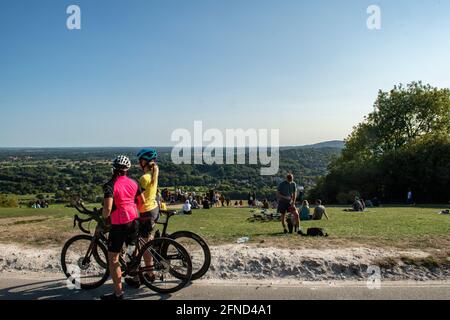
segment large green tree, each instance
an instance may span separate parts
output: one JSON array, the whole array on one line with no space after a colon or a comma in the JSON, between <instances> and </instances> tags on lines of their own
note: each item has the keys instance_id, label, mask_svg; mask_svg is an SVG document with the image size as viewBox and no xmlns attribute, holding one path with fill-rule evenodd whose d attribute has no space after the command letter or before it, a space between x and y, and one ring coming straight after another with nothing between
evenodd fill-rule
<instances>
[{"instance_id":1,"label":"large green tree","mask_svg":"<svg viewBox=\"0 0 450 320\"><path fill-rule=\"evenodd\" d=\"M367 116L363 122L357 125L346 140L346 146L343 152L344 159L367 158L383 154L389 151L396 150L422 136L428 134L450 134L450 90L434 88L429 85L424 85L420 82L413 82L406 86L400 85L396 86L389 92L380 91L374 105L374 111Z\"/></svg>"},{"instance_id":2,"label":"large green tree","mask_svg":"<svg viewBox=\"0 0 450 320\"><path fill-rule=\"evenodd\" d=\"M441 89L425 85L420 82L414 82L406 86L400 85L387 92L380 91L374 105L374 111L369 114L362 123L358 124L347 138L342 155L331 162L328 174L320 180L312 195L324 198L329 201L336 201L337 196L356 190L365 197L380 197L387 201L402 201L409 187L413 189L419 201L444 202L450 200L450 92L448 88Z\"/></svg>"}]
</instances>

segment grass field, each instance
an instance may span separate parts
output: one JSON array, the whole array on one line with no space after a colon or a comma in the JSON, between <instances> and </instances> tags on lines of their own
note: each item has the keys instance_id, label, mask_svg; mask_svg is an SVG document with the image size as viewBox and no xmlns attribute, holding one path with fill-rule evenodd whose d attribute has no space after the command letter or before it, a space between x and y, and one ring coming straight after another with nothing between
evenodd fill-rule
<instances>
[{"instance_id":1,"label":"grass field","mask_svg":"<svg viewBox=\"0 0 450 320\"><path fill-rule=\"evenodd\" d=\"M250 209L246 208L215 208L208 210L194 210L192 216L176 216L171 219L169 231L188 230L201 234L212 244L223 244L235 242L237 238L244 236L250 237L250 242L263 246L295 247L299 248L312 247L316 248L354 246L413 248L441 248L446 249L450 247L450 216L438 215L439 207L386 207L370 209L363 213L351 213L343 212L343 207L331 207L327 208L330 220L302 222L302 230L311 227L323 227L331 236L327 238L308 238L283 234L280 222L250 222L246 219L251 216ZM29 245L60 245L72 235L80 233L78 229L73 227L72 217L77 212L72 208L67 208L62 205L54 205L47 209L38 209L20 208L14 209L0 208L0 243L21 243Z\"/></svg>"}]
</instances>

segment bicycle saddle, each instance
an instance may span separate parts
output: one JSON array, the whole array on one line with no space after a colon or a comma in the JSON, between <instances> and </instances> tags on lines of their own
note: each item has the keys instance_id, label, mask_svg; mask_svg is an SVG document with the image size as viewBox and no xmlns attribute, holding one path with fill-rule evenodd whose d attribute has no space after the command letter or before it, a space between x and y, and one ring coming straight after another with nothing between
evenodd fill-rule
<instances>
[{"instance_id":1,"label":"bicycle saddle","mask_svg":"<svg viewBox=\"0 0 450 320\"><path fill-rule=\"evenodd\" d=\"M169 218L170 217L177 214L177 211L173 210L160 210L161 215L162 214L166 214Z\"/></svg>"}]
</instances>

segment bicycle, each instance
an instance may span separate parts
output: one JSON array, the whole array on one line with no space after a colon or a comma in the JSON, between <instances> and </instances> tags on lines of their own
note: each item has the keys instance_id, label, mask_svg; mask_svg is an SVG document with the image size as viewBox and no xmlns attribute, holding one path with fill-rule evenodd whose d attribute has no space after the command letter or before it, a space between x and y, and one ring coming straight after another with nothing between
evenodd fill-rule
<instances>
[{"instance_id":1,"label":"bicycle","mask_svg":"<svg viewBox=\"0 0 450 320\"><path fill-rule=\"evenodd\" d=\"M107 245L107 239L105 234L109 232L110 225L105 222L101 214L101 209L88 210L81 201L74 205L77 211L90 217L82 219L76 214L74 218L74 227L78 224L79 229L85 234L75 236L69 239L63 247L61 254L61 261L62 271L71 283L81 289L94 289L105 283L109 276ZM123 277L128 276L139 276L140 281L153 291L164 294L172 293L181 289L191 280L192 272L192 264L189 254L183 246L172 239L161 237L148 241L139 236L136 247L128 263L125 259L125 253L123 248L119 257ZM153 265L148 267L143 264L143 256L145 252L149 252L153 258ZM97 222L94 235L82 225L93 221ZM148 277L146 273L151 271L155 275L154 279ZM81 251L78 256L75 251Z\"/></svg>"},{"instance_id":2,"label":"bicycle","mask_svg":"<svg viewBox=\"0 0 450 320\"><path fill-rule=\"evenodd\" d=\"M281 221L281 214L277 213L269 213L268 210L264 209L259 214L254 210L250 210L251 217L248 217L247 220L249 222L255 222L259 221L262 222Z\"/></svg>"},{"instance_id":3,"label":"bicycle","mask_svg":"<svg viewBox=\"0 0 450 320\"><path fill-rule=\"evenodd\" d=\"M189 231L177 231L171 234L167 233L168 224L171 217L177 214L177 211L164 210L160 210L160 213L166 215L165 221L156 221L157 224L163 225L162 233L157 230L155 232L155 239L159 237L166 237L174 240L181 244L188 249L193 266L193 270L191 280L196 280L202 277L209 269L211 262L211 255L209 247L206 241L199 235Z\"/></svg>"}]
</instances>

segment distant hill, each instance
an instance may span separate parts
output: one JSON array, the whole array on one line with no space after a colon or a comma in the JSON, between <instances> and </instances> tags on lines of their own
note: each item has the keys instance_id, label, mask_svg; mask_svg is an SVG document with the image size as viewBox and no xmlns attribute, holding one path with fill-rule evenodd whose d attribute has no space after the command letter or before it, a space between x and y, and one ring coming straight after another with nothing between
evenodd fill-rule
<instances>
[{"instance_id":1,"label":"distant hill","mask_svg":"<svg viewBox=\"0 0 450 320\"><path fill-rule=\"evenodd\" d=\"M312 148L316 149L321 148L334 148L343 149L345 145L344 141L338 140L333 140L331 141L327 141L309 145L302 146L302 148Z\"/></svg>"},{"instance_id":2,"label":"distant hill","mask_svg":"<svg viewBox=\"0 0 450 320\"><path fill-rule=\"evenodd\" d=\"M295 149L318 149L329 148L336 149L340 150L343 149L345 145L344 141L338 140L334 140L330 141L326 141L314 144L309 145L295 146L286 146L280 147L280 150L283 151Z\"/></svg>"}]
</instances>

